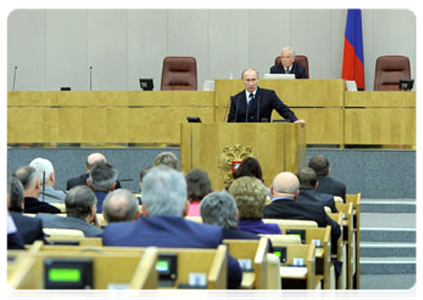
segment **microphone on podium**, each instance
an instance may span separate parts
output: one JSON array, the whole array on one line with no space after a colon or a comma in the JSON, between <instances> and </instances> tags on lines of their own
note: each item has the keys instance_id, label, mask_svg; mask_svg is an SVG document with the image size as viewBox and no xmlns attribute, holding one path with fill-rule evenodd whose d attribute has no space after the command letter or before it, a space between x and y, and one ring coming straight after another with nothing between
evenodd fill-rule
<instances>
[{"instance_id":1,"label":"microphone on podium","mask_svg":"<svg viewBox=\"0 0 423 300\"><path fill-rule=\"evenodd\" d=\"M90 91L92 91L92 71L93 67L91 65L90 67Z\"/></svg>"},{"instance_id":2,"label":"microphone on podium","mask_svg":"<svg viewBox=\"0 0 423 300\"><path fill-rule=\"evenodd\" d=\"M15 91L16 78L17 72L18 67L16 65L14 68L14 73L12 86L12 90Z\"/></svg>"},{"instance_id":3,"label":"microphone on podium","mask_svg":"<svg viewBox=\"0 0 423 300\"><path fill-rule=\"evenodd\" d=\"M227 107L225 113L223 122L226 122L227 118L227 113L228 115L229 108L233 100L233 96L230 96Z\"/></svg>"}]
</instances>

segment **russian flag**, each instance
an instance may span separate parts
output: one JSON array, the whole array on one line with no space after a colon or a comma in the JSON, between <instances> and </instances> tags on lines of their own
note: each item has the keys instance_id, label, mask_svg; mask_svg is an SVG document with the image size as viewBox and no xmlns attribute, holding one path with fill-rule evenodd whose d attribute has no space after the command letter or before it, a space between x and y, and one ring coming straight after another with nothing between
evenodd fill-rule
<instances>
[{"instance_id":1,"label":"russian flag","mask_svg":"<svg viewBox=\"0 0 423 300\"><path fill-rule=\"evenodd\" d=\"M362 18L360 9L348 9L345 33L344 48L343 60L342 75L342 79L349 80L353 80L357 83L357 88L364 90L365 86L364 77L364 60L363 49L362 26Z\"/></svg>"}]
</instances>

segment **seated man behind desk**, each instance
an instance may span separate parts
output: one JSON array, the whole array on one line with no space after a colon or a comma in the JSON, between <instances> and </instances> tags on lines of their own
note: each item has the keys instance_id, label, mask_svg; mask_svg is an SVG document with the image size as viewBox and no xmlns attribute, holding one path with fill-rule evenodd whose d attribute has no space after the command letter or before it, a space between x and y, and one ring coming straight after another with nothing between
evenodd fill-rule
<instances>
[{"instance_id":1,"label":"seated man behind desk","mask_svg":"<svg viewBox=\"0 0 423 300\"><path fill-rule=\"evenodd\" d=\"M270 122L273 109L274 109L284 118L289 120L290 122L299 123L303 126L305 126L305 120L299 120L289 107L282 102L273 90L262 89L258 87L259 78L258 73L254 68L247 68L242 73L241 80L242 78L245 89L241 92L231 98L230 108L228 118L228 122Z\"/></svg>"},{"instance_id":2,"label":"seated man behind desk","mask_svg":"<svg viewBox=\"0 0 423 300\"><path fill-rule=\"evenodd\" d=\"M335 252L337 248L336 245L341 233L339 225L327 215L322 205L318 203L316 204L308 202L306 203L301 203L296 201L299 193L299 181L296 175L290 172L282 172L275 177L271 189L273 197L272 202L264 208L263 212L264 218L273 219L284 219L307 220L316 221L319 227L331 226L331 232L332 252Z\"/></svg>"},{"instance_id":3,"label":"seated man behind desk","mask_svg":"<svg viewBox=\"0 0 423 300\"><path fill-rule=\"evenodd\" d=\"M103 203L103 216L105 220L109 223L116 222L120 222L133 220L137 220L140 216L140 212L139 207L138 200L132 192L128 190L124 189L118 189L108 194L105 199Z\"/></svg>"},{"instance_id":4,"label":"seated man behind desk","mask_svg":"<svg viewBox=\"0 0 423 300\"><path fill-rule=\"evenodd\" d=\"M43 227L46 228L73 229L82 231L86 237L94 237L101 236L103 231L99 228L99 224L96 217L96 204L97 200L93 192L87 186L77 186L70 190L67 195L65 200L66 212L66 217L48 214L37 214L37 218L40 218L43 222Z\"/></svg>"},{"instance_id":5,"label":"seated man behind desk","mask_svg":"<svg viewBox=\"0 0 423 300\"><path fill-rule=\"evenodd\" d=\"M286 47L282 49L281 54L281 63L277 65L271 67L270 72L270 73L281 74L295 74L295 78L298 79L308 79L308 75L305 68L301 66L295 62L295 52L292 48L288 47Z\"/></svg>"},{"instance_id":6,"label":"seated man behind desk","mask_svg":"<svg viewBox=\"0 0 423 300\"><path fill-rule=\"evenodd\" d=\"M97 212L102 213L103 206L103 202L108 193L115 190L117 177L119 172L111 165L107 163L99 162L94 165L91 171L87 180L87 185L93 190L95 195L97 199Z\"/></svg>"},{"instance_id":7,"label":"seated man behind desk","mask_svg":"<svg viewBox=\"0 0 423 300\"><path fill-rule=\"evenodd\" d=\"M105 227L103 237L103 244L106 246L125 246L144 247L153 246L169 248L217 248L222 242L223 237L222 229L216 226L195 223L188 221L183 218L186 214L188 208L187 195L187 185L183 174L168 167L162 166L152 168L143 179L143 217L136 221L113 223ZM240 268L238 262L229 256L228 259L228 288L239 288L242 278L242 273Z\"/></svg>"}]
</instances>

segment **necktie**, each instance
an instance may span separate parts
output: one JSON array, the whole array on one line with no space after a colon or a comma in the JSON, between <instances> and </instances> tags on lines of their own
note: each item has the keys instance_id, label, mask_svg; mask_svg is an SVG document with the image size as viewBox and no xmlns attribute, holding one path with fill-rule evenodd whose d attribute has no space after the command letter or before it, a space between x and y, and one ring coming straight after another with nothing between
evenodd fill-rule
<instances>
[{"instance_id":1,"label":"necktie","mask_svg":"<svg viewBox=\"0 0 423 300\"><path fill-rule=\"evenodd\" d=\"M289 68L288 68L286 69L285 70L285 74L289 74Z\"/></svg>"},{"instance_id":2,"label":"necktie","mask_svg":"<svg viewBox=\"0 0 423 300\"><path fill-rule=\"evenodd\" d=\"M248 104L249 113L251 114L252 106L253 106L253 102L255 98L254 99L254 94L252 93L251 92L249 96L250 100Z\"/></svg>"}]
</instances>

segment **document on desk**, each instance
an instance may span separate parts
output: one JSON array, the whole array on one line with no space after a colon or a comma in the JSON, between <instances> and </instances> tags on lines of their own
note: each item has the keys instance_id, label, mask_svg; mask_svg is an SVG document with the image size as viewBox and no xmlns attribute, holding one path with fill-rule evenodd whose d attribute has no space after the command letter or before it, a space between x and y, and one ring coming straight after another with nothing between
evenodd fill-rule
<instances>
[{"instance_id":1,"label":"document on desk","mask_svg":"<svg viewBox=\"0 0 423 300\"><path fill-rule=\"evenodd\" d=\"M302 278L306 278L307 272L308 272L307 267L303 267L285 266L281 266L280 269L280 274L281 278L296 278L300 279Z\"/></svg>"}]
</instances>

